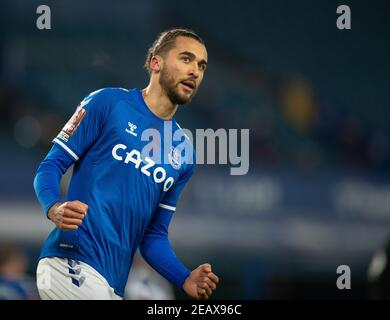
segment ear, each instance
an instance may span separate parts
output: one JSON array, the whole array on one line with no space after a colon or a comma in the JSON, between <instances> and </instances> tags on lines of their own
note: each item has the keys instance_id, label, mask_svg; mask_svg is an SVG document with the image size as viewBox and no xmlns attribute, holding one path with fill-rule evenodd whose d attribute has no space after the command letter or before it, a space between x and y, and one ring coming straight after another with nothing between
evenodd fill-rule
<instances>
[{"instance_id":1,"label":"ear","mask_svg":"<svg viewBox=\"0 0 390 320\"><path fill-rule=\"evenodd\" d=\"M159 73L161 69L163 62L162 58L161 57L156 55L157 56L152 56L150 63L150 69L153 71L151 72Z\"/></svg>"}]
</instances>

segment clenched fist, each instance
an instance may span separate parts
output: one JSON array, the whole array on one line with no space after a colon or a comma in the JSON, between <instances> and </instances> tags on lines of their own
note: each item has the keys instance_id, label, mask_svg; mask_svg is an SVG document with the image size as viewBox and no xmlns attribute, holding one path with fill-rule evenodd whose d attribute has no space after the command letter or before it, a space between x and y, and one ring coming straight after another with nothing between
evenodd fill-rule
<instances>
[{"instance_id":1,"label":"clenched fist","mask_svg":"<svg viewBox=\"0 0 390 320\"><path fill-rule=\"evenodd\" d=\"M81 225L84 218L86 214L89 206L79 201L71 201L60 204L62 203L57 203L50 208L48 214L49 219L61 230L77 230L80 225Z\"/></svg>"},{"instance_id":2,"label":"clenched fist","mask_svg":"<svg viewBox=\"0 0 390 320\"><path fill-rule=\"evenodd\" d=\"M219 282L219 278L212 272L210 264L206 263L193 270L183 284L183 288L186 293L193 298L198 299L208 299L209 297L216 288L216 287Z\"/></svg>"}]
</instances>

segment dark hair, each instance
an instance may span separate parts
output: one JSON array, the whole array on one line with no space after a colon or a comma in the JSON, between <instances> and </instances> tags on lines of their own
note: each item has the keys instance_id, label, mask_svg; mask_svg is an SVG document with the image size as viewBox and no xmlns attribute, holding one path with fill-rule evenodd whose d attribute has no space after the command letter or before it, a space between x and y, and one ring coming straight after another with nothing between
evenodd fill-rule
<instances>
[{"instance_id":1,"label":"dark hair","mask_svg":"<svg viewBox=\"0 0 390 320\"><path fill-rule=\"evenodd\" d=\"M148 50L147 55L144 66L147 71L151 74L150 63L151 60L154 55L163 55L173 48L177 37L185 37L192 38L204 45L204 41L193 31L189 29L179 28L174 28L163 32L159 34L159 35L152 45Z\"/></svg>"}]
</instances>

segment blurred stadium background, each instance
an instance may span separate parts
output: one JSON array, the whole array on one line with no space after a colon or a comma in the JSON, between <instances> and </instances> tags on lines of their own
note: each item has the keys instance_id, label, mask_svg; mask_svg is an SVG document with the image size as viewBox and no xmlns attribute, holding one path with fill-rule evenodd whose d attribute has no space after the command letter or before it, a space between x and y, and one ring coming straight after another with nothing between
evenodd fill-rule
<instances>
[{"instance_id":1,"label":"blurred stadium background","mask_svg":"<svg viewBox=\"0 0 390 320\"><path fill-rule=\"evenodd\" d=\"M147 49L158 33L172 26L191 27L205 39L209 54L209 67L199 93L190 105L180 109L176 117L183 127L193 130L197 128L250 128L250 172L244 176L229 176L229 166L200 165L186 190L170 229L171 239L179 257L191 268L203 262L211 262L222 283L212 298L229 299L363 298L373 297L368 280L368 269L374 253L385 245L390 232L390 156L389 59L390 9L386 1L204 1L154 0L132 1L34 1L16 0L0 2L0 147L0 248L15 247L25 256L17 264L27 276L34 277L40 247L52 227L41 211L35 198L32 183L36 168L50 147L50 141L60 130L80 100L90 92L102 87L144 87L149 79L142 67ZM342 32L336 28L336 7L341 4L349 4L352 11L352 30ZM36 27L36 7L41 4L50 5L53 29L40 31ZM339 291L336 287L338 265L349 265L352 273L352 290ZM176 298L185 298L182 292L175 290Z\"/></svg>"}]
</instances>

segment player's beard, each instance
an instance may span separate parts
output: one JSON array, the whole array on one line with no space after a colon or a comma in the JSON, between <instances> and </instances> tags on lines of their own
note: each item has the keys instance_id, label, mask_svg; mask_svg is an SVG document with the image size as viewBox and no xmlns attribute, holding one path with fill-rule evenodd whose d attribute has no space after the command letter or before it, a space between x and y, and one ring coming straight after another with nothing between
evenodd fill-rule
<instances>
[{"instance_id":1,"label":"player's beard","mask_svg":"<svg viewBox=\"0 0 390 320\"><path fill-rule=\"evenodd\" d=\"M169 72L165 66L165 68L163 67L160 72L159 83L162 88L172 103L172 104L177 105L183 105L189 103L192 99L196 92L196 88L189 97L183 94L180 94L178 86L181 82L176 82L174 78Z\"/></svg>"}]
</instances>

